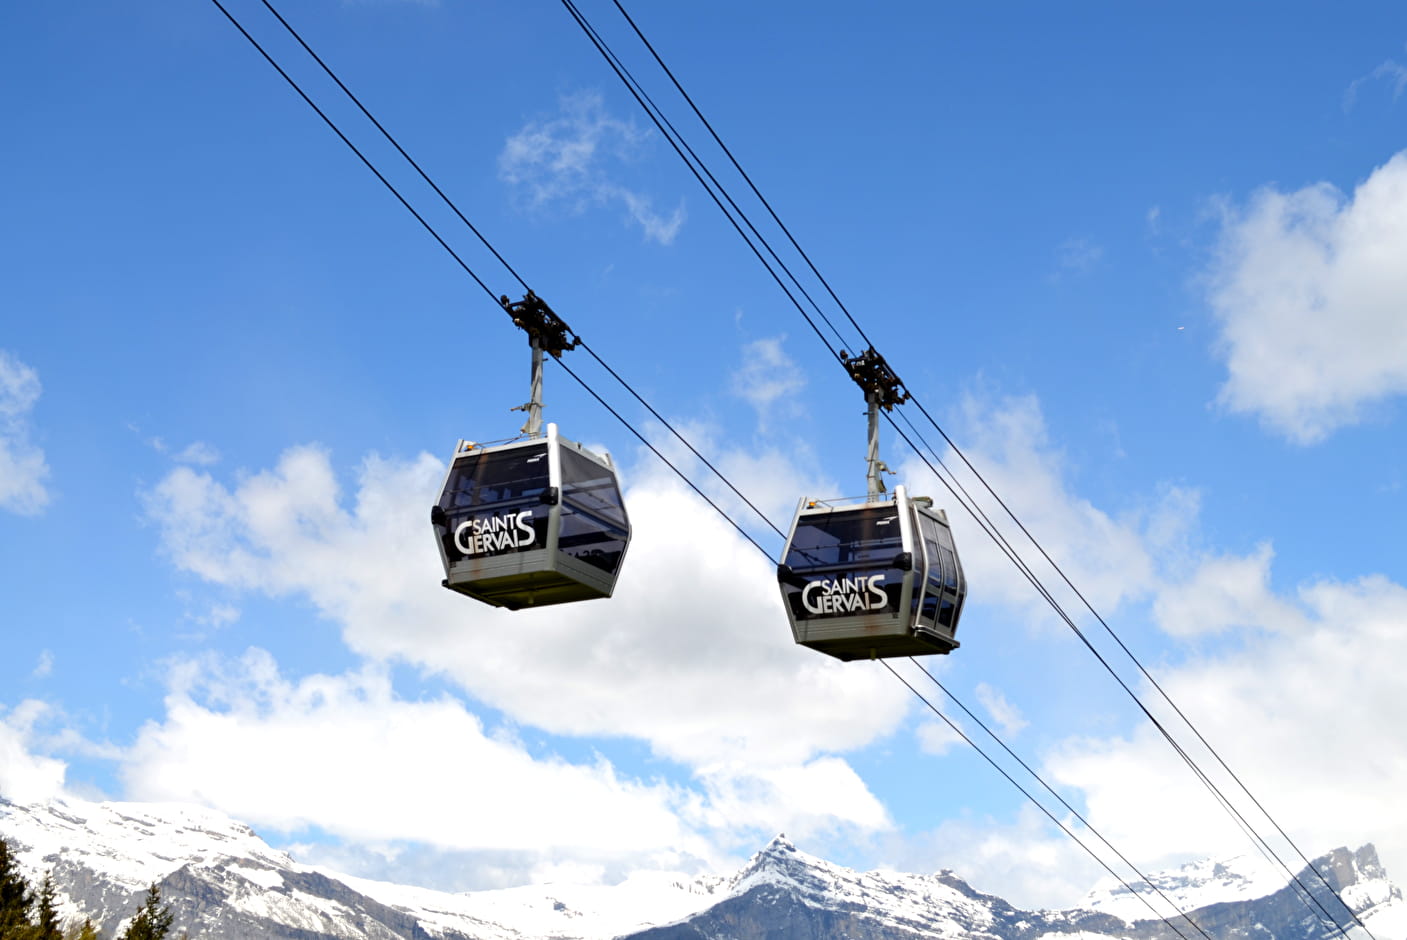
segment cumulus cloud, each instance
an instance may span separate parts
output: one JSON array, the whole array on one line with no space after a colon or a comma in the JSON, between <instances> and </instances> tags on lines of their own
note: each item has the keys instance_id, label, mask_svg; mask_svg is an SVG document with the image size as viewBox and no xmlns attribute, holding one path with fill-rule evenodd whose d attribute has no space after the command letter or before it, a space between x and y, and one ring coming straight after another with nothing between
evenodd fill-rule
<instances>
[{"instance_id":1,"label":"cumulus cloud","mask_svg":"<svg viewBox=\"0 0 1407 940\"><path fill-rule=\"evenodd\" d=\"M1366 409L1407 392L1407 318L1402 311L1407 287L1407 199L1407 153L1400 153L1373 172L1349 197L1325 182L1286 193L1269 186L1254 195L1245 207L1225 209L1219 248L1208 280L1210 306L1220 326L1218 349L1229 371L1217 401L1231 412L1256 415L1266 427L1296 443L1313 444L1341 427L1362 421Z\"/></svg>"},{"instance_id":2,"label":"cumulus cloud","mask_svg":"<svg viewBox=\"0 0 1407 940\"><path fill-rule=\"evenodd\" d=\"M0 507L20 515L38 515L47 505L51 497L45 486L49 471L43 451L30 442L29 415L41 394L41 386L37 372L6 351L0 349Z\"/></svg>"},{"instance_id":3,"label":"cumulus cloud","mask_svg":"<svg viewBox=\"0 0 1407 940\"><path fill-rule=\"evenodd\" d=\"M1264 543L1248 556L1226 556L1206 558L1199 563L1192 577L1185 582L1166 585L1155 600L1154 615L1159 627L1168 634L1184 637L1221 632L1231 628L1255 628L1267 630L1293 629L1303 624L1304 615L1291 604L1274 595L1270 587L1270 568L1274 553L1270 544Z\"/></svg>"},{"instance_id":4,"label":"cumulus cloud","mask_svg":"<svg viewBox=\"0 0 1407 940\"><path fill-rule=\"evenodd\" d=\"M449 848L523 849L550 846L586 847L605 856L672 845L682 852L703 847L685 831L676 813L682 797L665 785L644 785L620 779L604 761L583 765L533 757L516 741L491 735L477 717L456 700L404 701L395 697L388 680L374 669L341 676L312 675L295 682L282 677L271 655L255 649L236 663L187 661L174 668L164 719L144 726L123 765L128 790L139 799L204 802L244 819L290 832L314 825L354 840L403 839Z\"/></svg>"},{"instance_id":5,"label":"cumulus cloud","mask_svg":"<svg viewBox=\"0 0 1407 940\"><path fill-rule=\"evenodd\" d=\"M1149 663L1159 682L1308 854L1375 841L1390 871L1407 869L1407 811L1398 792L1407 767L1407 706L1399 679L1407 665L1407 589L1383 576L1305 583L1284 594L1272 586L1273 548L1268 542L1243 555L1195 551L1198 501L1194 492L1164 489L1142 501L1143 510L1119 519L1079 496L1069 466L1048 442L1037 401L1014 398L994 405L968 402L969 417L981 417L968 453L1104 615L1118 608L1138 619L1144 611L1177 643L1164 662ZM1151 726L1142 723L1134 733L1045 740L1037 766L1095 826L1147 871L1210 853L1240 854L1249 848L1244 836ZM1036 885L1012 867L1037 864L1002 834L1009 822L948 823L932 837L953 850L940 863L1012 884L1010 898ZM1031 587L1005 573L1011 563L993 554L983 534L969 531L954 512L969 579L982 585L982 601L1039 610ZM1229 795L1240 793L1216 762L1134 676L1143 700ZM1092 870L1073 881L1056 880L1031 896L1071 904ZM1236 803L1265 833L1274 831L1239 794ZM1000 723L999 699L978 689L978 697ZM972 845L994 846L985 862ZM941 752L945 736L935 734L929 748ZM1189 577L1169 578L1166 571L1191 572ZM1277 851L1298 858L1280 842Z\"/></svg>"},{"instance_id":6,"label":"cumulus cloud","mask_svg":"<svg viewBox=\"0 0 1407 940\"><path fill-rule=\"evenodd\" d=\"M848 763L831 756L789 765L755 766L737 760L701 768L692 787L624 778L601 756L582 764L533 754L509 731L491 729L463 703L447 695L427 702L398 698L385 674L373 665L355 673L286 679L269 653L252 649L238 662L212 658L176 662L171 671L164 718L147 723L121 761L128 796L142 800L194 802L215 807L237 818L288 833L312 829L337 836L354 845L416 844L440 853L471 853L498 859L521 876L545 865L596 866L602 871L644 867L686 870L718 865L719 846L771 832L779 825L809 833L846 824L869 832L890 826L887 814Z\"/></svg>"},{"instance_id":7,"label":"cumulus cloud","mask_svg":"<svg viewBox=\"0 0 1407 940\"><path fill-rule=\"evenodd\" d=\"M966 743L953 726L939 719L924 719L917 727L915 731L916 742L923 753L935 756L941 756ZM954 724L961 729L962 725L954 720Z\"/></svg>"},{"instance_id":8,"label":"cumulus cloud","mask_svg":"<svg viewBox=\"0 0 1407 940\"><path fill-rule=\"evenodd\" d=\"M439 560L423 517L444 476L443 464L427 455L406 463L371 457L363 464L356 497L346 509L326 452L306 447L287 451L275 469L247 476L232 489L193 468L176 468L148 496L149 511L162 527L164 543L176 564L213 582L278 595L301 593L343 628L344 639L358 652L373 658L402 659L454 678L468 691L525 722L562 734L624 734L645 739L663 756L698 766L736 757L791 763L864 743L894 726L904 712L904 699L874 672L853 670L793 646L768 561L682 486L646 475L651 486L631 486L626 494L635 532L627 563L612 601L514 612L486 607L440 589Z\"/></svg>"},{"instance_id":9,"label":"cumulus cloud","mask_svg":"<svg viewBox=\"0 0 1407 940\"><path fill-rule=\"evenodd\" d=\"M924 835L890 846L891 864L902 871L929 871L937 864L950 869L980 891L996 893L1017 906L1028 909L1065 908L1084 894L1104 871L1081 848L1049 823L1048 818L1037 808L1026 803L1009 822L987 817L950 819ZM1079 826L1063 813L1056 816L1074 832Z\"/></svg>"},{"instance_id":10,"label":"cumulus cloud","mask_svg":"<svg viewBox=\"0 0 1407 940\"><path fill-rule=\"evenodd\" d=\"M213 584L262 594L305 598L338 627L353 650L374 662L403 661L445 678L518 723L559 735L629 737L685 770L682 791L611 778L607 768L558 768L564 787L578 780L625 791L656 809L642 815L640 843L687 844L692 833L753 843L782 829L796 836L890 826L885 809L839 754L893 731L909 709L907 695L879 670L850 667L793 645L767 560L679 483L644 469L625 491L635 535L612 601L512 612L490 608L441 589L440 563L425 516L444 476L444 464L426 454L412 461L367 457L349 494L344 493L326 452L316 447L291 448L269 471L237 474L230 485L193 466L176 467L146 495L148 515L159 524L165 550L179 567ZM278 741L283 723L219 705L205 683L203 696L173 691L166 720L146 731L129 782L145 797L219 798L218 807L250 819L285 805L275 793L219 783L232 772L223 757L198 745L203 734L252 759L263 741ZM394 702L382 709L406 724L442 722L445 741L486 736L471 712L457 704L403 706ZM292 705L314 694L287 680L246 680L242 699L276 698L293 713L288 729L309 726ZM322 810L312 796L347 768L319 774L309 760L295 776L311 774L304 820L329 829L333 806ZM380 832L433 833L409 820ZM366 728L370 741L394 739L391 726ZM478 759L508 762L505 753L483 746ZM331 701L356 703L347 693L326 692ZM436 805L434 794L411 802Z\"/></svg>"},{"instance_id":11,"label":"cumulus cloud","mask_svg":"<svg viewBox=\"0 0 1407 940\"><path fill-rule=\"evenodd\" d=\"M210 445L204 442L197 441L189 445L172 457L177 463L186 463L199 466L208 466L217 463L220 458L218 451Z\"/></svg>"},{"instance_id":12,"label":"cumulus cloud","mask_svg":"<svg viewBox=\"0 0 1407 940\"><path fill-rule=\"evenodd\" d=\"M1009 701L999 690L984 682L979 682L974 689L978 700L999 727L1003 736L1009 739L1017 734L1028 725L1018 708Z\"/></svg>"},{"instance_id":13,"label":"cumulus cloud","mask_svg":"<svg viewBox=\"0 0 1407 940\"><path fill-rule=\"evenodd\" d=\"M968 395L956 423L962 427L963 452L1097 609L1109 614L1128 602L1145 599L1158 585L1157 556L1180 543L1197 510L1197 494L1186 489L1168 488L1140 500L1121 516L1112 515L1078 494L1065 455L1051 442L1039 401L1032 396L991 399ZM911 459L902 468L900 477L910 482L910 492L933 496L937 505L947 507L969 583L982 585L979 600L1015 608L1031 623L1051 624L1053 615L1044 600L919 460ZM1070 612L1083 609L1041 554L989 497L979 501L1024 559ZM970 493L981 494L983 487L951 452L943 459Z\"/></svg>"},{"instance_id":14,"label":"cumulus cloud","mask_svg":"<svg viewBox=\"0 0 1407 940\"><path fill-rule=\"evenodd\" d=\"M38 753L44 749L37 740L37 724L51 714L51 707L37 700L25 700L7 713L0 709L0 796L17 803L41 802L62 794L67 766L60 760Z\"/></svg>"},{"instance_id":15,"label":"cumulus cloud","mask_svg":"<svg viewBox=\"0 0 1407 940\"><path fill-rule=\"evenodd\" d=\"M668 245L674 240L686 219L682 201L671 213L658 213L649 197L615 180L619 165L637 161L655 135L631 122L610 116L599 94L591 91L562 96L557 117L531 121L507 140L499 158L499 177L524 196L529 206L579 212L588 208L614 204L624 208L630 220L641 228L647 238Z\"/></svg>"},{"instance_id":16,"label":"cumulus cloud","mask_svg":"<svg viewBox=\"0 0 1407 940\"><path fill-rule=\"evenodd\" d=\"M783 348L786 336L777 336L750 341L743 348L743 363L730 379L733 392L750 403L757 412L760 428L765 431L770 425L773 417L796 414L794 396L806 385L803 372Z\"/></svg>"},{"instance_id":17,"label":"cumulus cloud","mask_svg":"<svg viewBox=\"0 0 1407 940\"><path fill-rule=\"evenodd\" d=\"M1274 633L1251 633L1237 650L1161 671L1160 683L1308 854L1375 841L1390 872L1407 869L1407 810L1399 796L1407 766L1407 703L1401 694L1401 673L1407 658L1407 589L1376 575L1351 582L1319 582L1300 587L1295 598L1306 614L1279 623ZM1137 858L1164 859L1175 853L1244 852L1245 839L1150 726L1123 738L1069 741L1048 761L1051 777L1084 793L1091 823ZM1208 754L1185 740L1200 765L1263 831L1272 831ZM1228 620L1244 608L1241 599L1227 596ZM1293 859L1294 853L1276 840L1277 851Z\"/></svg>"}]
</instances>

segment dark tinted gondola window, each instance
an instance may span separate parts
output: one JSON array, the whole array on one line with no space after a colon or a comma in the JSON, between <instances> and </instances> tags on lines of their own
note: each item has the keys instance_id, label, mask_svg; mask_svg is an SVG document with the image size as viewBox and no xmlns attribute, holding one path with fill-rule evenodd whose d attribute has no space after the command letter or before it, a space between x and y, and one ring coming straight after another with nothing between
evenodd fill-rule
<instances>
[{"instance_id":1,"label":"dark tinted gondola window","mask_svg":"<svg viewBox=\"0 0 1407 940\"><path fill-rule=\"evenodd\" d=\"M607 468L565 447L560 451L562 478L562 496L565 501L593 515L598 516L623 529L626 525L626 519L622 501L614 473Z\"/></svg>"},{"instance_id":2,"label":"dark tinted gondola window","mask_svg":"<svg viewBox=\"0 0 1407 940\"><path fill-rule=\"evenodd\" d=\"M545 547L548 517L547 506L542 505L542 496L550 484L547 444L482 453L457 458L440 502L448 521L443 540L446 554L452 561L467 556L489 556Z\"/></svg>"},{"instance_id":3,"label":"dark tinted gondola window","mask_svg":"<svg viewBox=\"0 0 1407 940\"><path fill-rule=\"evenodd\" d=\"M558 550L582 562L613 574L617 571L627 544L628 535L625 529L591 514L579 510L571 503L564 501L560 515L561 525L558 540Z\"/></svg>"},{"instance_id":4,"label":"dark tinted gondola window","mask_svg":"<svg viewBox=\"0 0 1407 940\"><path fill-rule=\"evenodd\" d=\"M906 573L892 566L904 547L899 518L893 504L870 507L838 510L825 515L801 517L797 523L785 562L799 580L781 584L794 620L876 614L897 614Z\"/></svg>"},{"instance_id":5,"label":"dark tinted gondola window","mask_svg":"<svg viewBox=\"0 0 1407 940\"><path fill-rule=\"evenodd\" d=\"M871 509L849 510L821 516L803 517L797 524L785 563L799 573L812 568L881 562L887 565L902 549L902 534L897 513L891 505Z\"/></svg>"},{"instance_id":6,"label":"dark tinted gondola window","mask_svg":"<svg viewBox=\"0 0 1407 940\"><path fill-rule=\"evenodd\" d=\"M539 499L549 485L549 470L546 444L538 446L518 448L506 451L488 452L457 459L440 504L446 511Z\"/></svg>"}]
</instances>

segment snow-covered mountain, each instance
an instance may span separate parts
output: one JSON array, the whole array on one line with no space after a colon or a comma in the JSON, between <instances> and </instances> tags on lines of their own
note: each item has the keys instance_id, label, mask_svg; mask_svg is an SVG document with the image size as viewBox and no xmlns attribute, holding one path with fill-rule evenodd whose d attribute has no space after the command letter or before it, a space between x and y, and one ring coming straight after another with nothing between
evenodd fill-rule
<instances>
[{"instance_id":1,"label":"snow-covered mountain","mask_svg":"<svg viewBox=\"0 0 1407 940\"><path fill-rule=\"evenodd\" d=\"M354 878L302 865L264 843L251 829L212 811L172 805L59 801L41 805L18 805L0 800L0 831L32 877L52 869L66 917L90 917L113 937L135 910L149 884L158 883L180 926L199 938L291 940L610 940L750 940L964 938L1031 940L1054 937L1176 940L1177 935L1124 887L1095 889L1077 910L1023 911L994 896L978 893L950 870L931 875L853 871L805 854L779 836L733 876L690 879L640 875L616 886L545 885L457 894ZM1212 940L1324 940L1338 933L1295 896L1298 889L1244 859L1203 862L1150 876L1151 884L1132 885L1161 911L1167 909L1158 891L1179 905ZM1371 845L1352 852L1340 848L1315 863L1379 940L1407 940L1407 904L1384 872ZM1338 902L1327 890L1315 889L1325 907L1338 914ZM1197 929L1173 918L1187 940L1203 940ZM1301 875L1312 889L1319 879Z\"/></svg>"}]
</instances>

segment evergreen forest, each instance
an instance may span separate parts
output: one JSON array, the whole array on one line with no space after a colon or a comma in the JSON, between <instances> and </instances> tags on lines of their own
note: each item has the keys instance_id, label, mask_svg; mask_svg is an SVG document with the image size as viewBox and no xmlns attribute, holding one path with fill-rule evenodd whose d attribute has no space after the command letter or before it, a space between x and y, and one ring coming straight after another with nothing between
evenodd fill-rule
<instances>
[{"instance_id":1,"label":"evergreen forest","mask_svg":"<svg viewBox=\"0 0 1407 940\"><path fill-rule=\"evenodd\" d=\"M24 877L7 841L0 837L0 940L108 940L89 918L68 924L60 924L52 873L47 871L37 887ZM152 884L136 913L116 940L164 940L172 929L173 913L161 900L158 885ZM184 940L189 936L183 932L180 937Z\"/></svg>"}]
</instances>

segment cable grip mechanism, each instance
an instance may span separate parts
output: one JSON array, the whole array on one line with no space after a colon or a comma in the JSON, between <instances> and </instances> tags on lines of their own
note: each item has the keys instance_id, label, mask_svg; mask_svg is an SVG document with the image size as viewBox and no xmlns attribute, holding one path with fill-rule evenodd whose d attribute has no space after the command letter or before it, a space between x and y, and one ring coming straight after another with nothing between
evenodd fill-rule
<instances>
[{"instance_id":1,"label":"cable grip mechanism","mask_svg":"<svg viewBox=\"0 0 1407 940\"><path fill-rule=\"evenodd\" d=\"M868 430L866 463L867 467L867 499L877 502L886 490L882 475L893 472L879 457L879 439L878 416L881 407L888 411L907 400L909 395L898 378L879 353L871 346L865 352L853 357L841 349L839 358L853 379L864 390L867 407Z\"/></svg>"},{"instance_id":2,"label":"cable grip mechanism","mask_svg":"<svg viewBox=\"0 0 1407 940\"><path fill-rule=\"evenodd\" d=\"M516 325L528 334L532 355L530 398L528 402L511 410L527 412L528 417L520 432L533 439L543 435L542 408L543 353L549 353L555 358L560 358L562 352L572 349L580 344L580 340L567 325L544 301L529 290L521 301L513 302L505 295L500 297L500 303Z\"/></svg>"}]
</instances>

